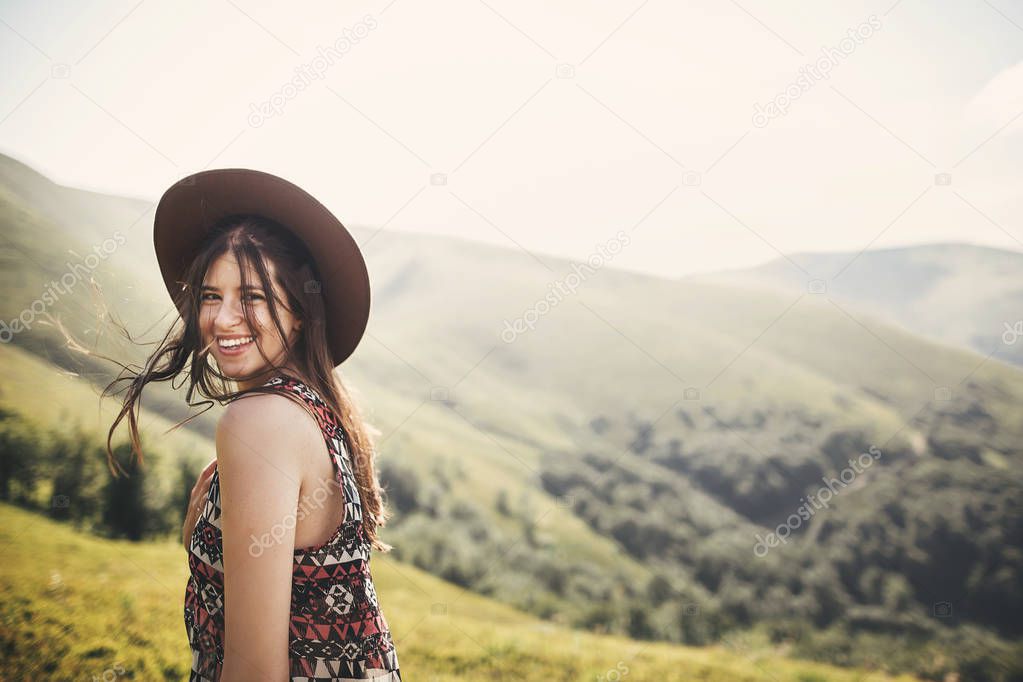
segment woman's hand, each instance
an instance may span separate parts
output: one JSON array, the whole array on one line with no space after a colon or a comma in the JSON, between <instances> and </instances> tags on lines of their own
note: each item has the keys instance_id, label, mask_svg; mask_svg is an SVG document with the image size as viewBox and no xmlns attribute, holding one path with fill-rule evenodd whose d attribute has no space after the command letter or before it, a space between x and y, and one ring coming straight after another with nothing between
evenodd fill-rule
<instances>
[{"instance_id":1,"label":"woman's hand","mask_svg":"<svg viewBox=\"0 0 1023 682\"><path fill-rule=\"evenodd\" d=\"M182 530L182 542L185 548L189 548L191 535L204 506L213 472L218 462L215 457L200 474L195 485L192 490Z\"/></svg>"}]
</instances>

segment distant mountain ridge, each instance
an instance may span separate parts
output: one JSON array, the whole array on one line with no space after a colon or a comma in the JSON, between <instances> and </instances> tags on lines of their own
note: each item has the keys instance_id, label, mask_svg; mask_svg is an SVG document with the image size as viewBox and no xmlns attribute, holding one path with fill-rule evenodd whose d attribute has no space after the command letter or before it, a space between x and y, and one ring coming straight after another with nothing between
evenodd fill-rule
<instances>
[{"instance_id":1,"label":"distant mountain ridge","mask_svg":"<svg viewBox=\"0 0 1023 682\"><path fill-rule=\"evenodd\" d=\"M991 354L1006 362L1023 365L1023 336L1017 336L1016 330L1023 326L1023 253L968 243L938 243L870 250L862 253L799 253L777 258L760 266L685 277L682 281L728 284L793 292L806 292L809 279L819 278L825 282L828 294L837 300L851 303L892 323L933 339L973 350L984 356ZM793 263L810 273L805 276Z\"/></svg>"}]
</instances>

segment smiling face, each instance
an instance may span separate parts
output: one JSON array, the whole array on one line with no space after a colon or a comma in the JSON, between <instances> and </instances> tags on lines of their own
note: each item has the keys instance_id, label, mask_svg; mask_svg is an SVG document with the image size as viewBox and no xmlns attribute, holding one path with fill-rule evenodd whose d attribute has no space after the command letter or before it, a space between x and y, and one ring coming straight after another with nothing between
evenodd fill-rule
<instances>
[{"instance_id":1,"label":"smiling face","mask_svg":"<svg viewBox=\"0 0 1023 682\"><path fill-rule=\"evenodd\" d=\"M249 265L246 270L247 289L242 291L242 274L237 262L229 252L216 259L211 265L204 279L201 294L199 321L204 347L209 348L221 373L230 378L254 376L238 383L240 391L260 385L268 378L273 366L280 367L288 348L295 340L302 325L283 301L286 296L277 281L274 265L267 260L266 265L274 289L272 293L282 328L288 335L287 340L282 339L274 324L267 297L270 293L262 289L258 273ZM245 319L246 305L255 328L250 328ZM271 360L272 366L263 356Z\"/></svg>"}]
</instances>

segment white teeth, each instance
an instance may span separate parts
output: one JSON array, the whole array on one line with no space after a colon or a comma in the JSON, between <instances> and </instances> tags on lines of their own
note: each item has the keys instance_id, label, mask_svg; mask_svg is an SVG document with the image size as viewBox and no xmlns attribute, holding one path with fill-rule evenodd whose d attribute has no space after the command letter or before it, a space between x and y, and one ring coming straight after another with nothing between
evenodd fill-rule
<instances>
[{"instance_id":1,"label":"white teeth","mask_svg":"<svg viewBox=\"0 0 1023 682\"><path fill-rule=\"evenodd\" d=\"M218 344L222 347L234 347L253 341L255 338L250 336L245 338L228 340L220 340Z\"/></svg>"}]
</instances>

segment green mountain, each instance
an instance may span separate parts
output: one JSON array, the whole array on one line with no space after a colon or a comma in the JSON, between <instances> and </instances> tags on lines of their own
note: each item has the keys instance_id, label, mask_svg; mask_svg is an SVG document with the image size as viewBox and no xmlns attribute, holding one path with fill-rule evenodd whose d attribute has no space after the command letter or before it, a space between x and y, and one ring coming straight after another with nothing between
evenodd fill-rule
<instances>
[{"instance_id":1,"label":"green mountain","mask_svg":"<svg viewBox=\"0 0 1023 682\"><path fill-rule=\"evenodd\" d=\"M342 371L380 432L382 479L396 513L383 538L397 547L393 557L480 593L562 623L645 638L711 645L743 632L761 632L798 656L920 672L983 669L987 679L1010 679L1006 641L1023 637L1023 524L1022 371L1016 366L923 336L869 311L815 293L700 279L668 280L464 241L354 226L373 280L373 311L366 339ZM26 310L64 266L66 248L82 254L120 230L125 241L93 273L107 303L134 333L161 334L174 314L151 253L152 204L59 187L11 158L0 160L5 288L0 318L8 322ZM146 351L115 338L96 316L92 291L81 285L48 308L82 341L139 364ZM111 367L69 354L51 327L37 325L10 338L21 350L103 385ZM171 421L184 417L183 396L164 385L145 404ZM198 436L211 434L219 406L188 425ZM937 662L932 647L947 653Z\"/></svg>"}]
</instances>

